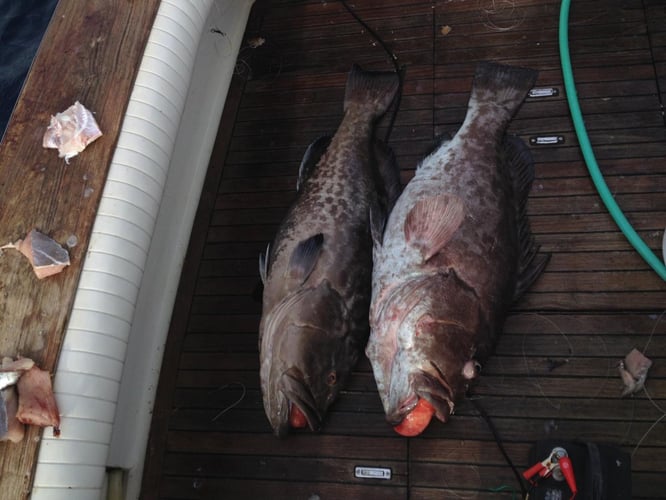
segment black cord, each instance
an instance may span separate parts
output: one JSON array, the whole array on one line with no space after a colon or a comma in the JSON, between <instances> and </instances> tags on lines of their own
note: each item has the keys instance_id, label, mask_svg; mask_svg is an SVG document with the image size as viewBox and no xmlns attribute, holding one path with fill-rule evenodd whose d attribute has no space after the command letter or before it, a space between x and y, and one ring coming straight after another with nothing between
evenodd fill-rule
<instances>
[{"instance_id":1,"label":"black cord","mask_svg":"<svg viewBox=\"0 0 666 500\"><path fill-rule=\"evenodd\" d=\"M403 87L403 80L404 76L401 68L398 63L397 57L384 41L378 36L376 32L365 23L349 6L345 0L340 0L342 4L345 8L364 29L377 41L387 54L394 66L395 71L399 79L398 91L395 100L395 107L391 117L384 141L387 144L394 125L400 105Z\"/></svg>"},{"instance_id":2,"label":"black cord","mask_svg":"<svg viewBox=\"0 0 666 500\"><path fill-rule=\"evenodd\" d=\"M519 485L522 494L522 498L527 498L527 491L520 474L505 449L502 441L490 417L481 406L478 401L473 398L468 396L469 399L486 422L493 436L500 451L513 472Z\"/></svg>"}]
</instances>

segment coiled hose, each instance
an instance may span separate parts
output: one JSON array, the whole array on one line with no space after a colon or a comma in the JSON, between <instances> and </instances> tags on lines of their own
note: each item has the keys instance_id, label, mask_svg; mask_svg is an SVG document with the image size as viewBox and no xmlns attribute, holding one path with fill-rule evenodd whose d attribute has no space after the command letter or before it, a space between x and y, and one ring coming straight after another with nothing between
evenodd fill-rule
<instances>
[{"instance_id":1,"label":"coiled hose","mask_svg":"<svg viewBox=\"0 0 666 500\"><path fill-rule=\"evenodd\" d=\"M570 0L562 0L559 21L559 42L560 56L566 94L576 133L584 159L591 177L597 190L610 214L622 232L637 251L662 279L666 281L666 266L652 251L640 237L626 218L610 192L598 165L588 137L577 97L570 58L568 38L568 24L570 4Z\"/></svg>"}]
</instances>

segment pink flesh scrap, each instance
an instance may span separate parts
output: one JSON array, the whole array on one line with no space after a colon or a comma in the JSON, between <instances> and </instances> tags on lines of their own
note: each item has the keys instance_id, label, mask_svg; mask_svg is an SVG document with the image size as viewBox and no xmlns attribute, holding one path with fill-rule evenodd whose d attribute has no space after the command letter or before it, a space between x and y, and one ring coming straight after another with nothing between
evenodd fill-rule
<instances>
[{"instance_id":1,"label":"pink flesh scrap","mask_svg":"<svg viewBox=\"0 0 666 500\"><path fill-rule=\"evenodd\" d=\"M21 252L29 261L38 279L42 279L49 276L59 273L66 267L70 265L69 255L66 249L51 238L34 229L23 239L20 239L15 242L0 247L0 249L15 249Z\"/></svg>"},{"instance_id":2,"label":"pink flesh scrap","mask_svg":"<svg viewBox=\"0 0 666 500\"><path fill-rule=\"evenodd\" d=\"M43 137L43 147L48 148L54 148L58 149L60 158L65 158L66 163L73 157L84 150L86 146L101 136L102 134L92 113L77 101L66 110L51 117L51 121Z\"/></svg>"},{"instance_id":3,"label":"pink flesh scrap","mask_svg":"<svg viewBox=\"0 0 666 500\"><path fill-rule=\"evenodd\" d=\"M44 427L49 426L54 426L54 436L59 436L60 432L59 426L60 422L60 417L53 392L51 380L49 373L35 366L23 374L18 383L19 403L17 418L20 422L31 425L35 425Z\"/></svg>"}]
</instances>

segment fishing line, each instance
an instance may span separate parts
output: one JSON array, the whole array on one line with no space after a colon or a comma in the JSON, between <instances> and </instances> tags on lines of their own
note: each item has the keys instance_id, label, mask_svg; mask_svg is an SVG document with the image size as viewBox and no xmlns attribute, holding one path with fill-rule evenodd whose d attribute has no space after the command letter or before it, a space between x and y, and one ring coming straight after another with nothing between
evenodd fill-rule
<instances>
[{"instance_id":1,"label":"fishing line","mask_svg":"<svg viewBox=\"0 0 666 500\"><path fill-rule=\"evenodd\" d=\"M642 352L644 356L650 343L659 323L666 313L665 309L659 316L656 321Z\"/></svg>"},{"instance_id":2,"label":"fishing line","mask_svg":"<svg viewBox=\"0 0 666 500\"><path fill-rule=\"evenodd\" d=\"M394 53L377 33L364 22L349 6L345 0L340 0L341 3L352 16L375 40L382 48L385 51L392 63L399 80L397 94L394 101L395 107L391 116L387 131L384 140L387 144L394 125L400 105L403 88L403 82L404 78L403 69L399 66L397 57Z\"/></svg>"},{"instance_id":3,"label":"fishing line","mask_svg":"<svg viewBox=\"0 0 666 500\"><path fill-rule=\"evenodd\" d=\"M539 381L538 377L532 375L532 371L529 366L527 355L526 355L524 343L526 334L523 334L521 341L521 351L527 375L530 380L533 380L536 387L541 395L547 402L552 407L557 410L561 410L561 404L559 403L552 402L550 398L546 395Z\"/></svg>"},{"instance_id":4,"label":"fishing line","mask_svg":"<svg viewBox=\"0 0 666 500\"><path fill-rule=\"evenodd\" d=\"M239 387L243 390L239 398L216 414L211 420L213 422L232 409L238 405L245 397L247 391L245 385L239 382L231 382L233 383L226 384L213 391L214 392L222 391L231 387Z\"/></svg>"},{"instance_id":5,"label":"fishing line","mask_svg":"<svg viewBox=\"0 0 666 500\"><path fill-rule=\"evenodd\" d=\"M642 443L650 433L666 416L666 411L655 402L648 391L646 386L644 384L643 389L646 396L652 405L662 414L648 429L639 440L631 454L632 458L642 444ZM656 330L658 325L666 312L666 310L664 310L657 319L643 350L644 356L647 349Z\"/></svg>"},{"instance_id":6,"label":"fishing line","mask_svg":"<svg viewBox=\"0 0 666 500\"><path fill-rule=\"evenodd\" d=\"M499 434L490 417L477 400L472 397L468 396L468 398L485 421L487 424L492 434L501 453L515 476L520 488L522 494L522 498L526 498L527 494L527 489L526 489L520 473L517 469L504 447L503 442Z\"/></svg>"},{"instance_id":7,"label":"fishing line","mask_svg":"<svg viewBox=\"0 0 666 500\"><path fill-rule=\"evenodd\" d=\"M498 2L494 0L491 2L492 6L488 8L482 8L479 2L479 10L483 12L486 16L486 20L483 24L490 30L498 32L505 32L513 30L523 24L526 15L523 13L522 17L511 25L504 27L500 26L489 18L493 16L499 17L504 11L509 10L507 17L516 17L516 5L515 1L505 0Z\"/></svg>"}]
</instances>

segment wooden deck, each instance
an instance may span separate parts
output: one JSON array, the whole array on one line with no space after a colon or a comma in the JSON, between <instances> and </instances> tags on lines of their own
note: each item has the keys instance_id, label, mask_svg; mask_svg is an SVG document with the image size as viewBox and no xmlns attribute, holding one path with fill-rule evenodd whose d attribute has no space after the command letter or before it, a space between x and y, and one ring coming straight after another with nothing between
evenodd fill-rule
<instances>
[{"instance_id":1,"label":"wooden deck","mask_svg":"<svg viewBox=\"0 0 666 500\"><path fill-rule=\"evenodd\" d=\"M337 1L258 1L246 35L265 37L262 47L243 49L221 125L184 270L165 355L144 475L144 499L341 499L511 498L518 487L487 426L473 405L465 401L448 424L433 423L420 438L400 438L385 422L368 361L363 359L318 434L298 433L281 440L274 437L263 412L258 377L257 331L262 304L252 296L258 284L257 256L274 234L294 195L298 165L306 146L320 134L333 131L341 118L344 80L353 61L367 68L391 68L386 56ZM352 7L392 48L406 71L403 100L391 140L406 181L437 135L455 131L464 117L475 62L488 59L540 69L538 86L558 88L558 96L527 100L509 129L522 137L561 136L563 144L532 147L537 175L529 203L533 232L552 258L543 276L510 314L497 348L472 392L491 417L515 465L527 467L529 447L539 439L583 440L613 444L632 454L633 498L663 498L666 486L666 378L666 284L635 254L603 207L581 158L564 95L557 42L558 0L357 0ZM595 152L613 194L641 236L659 254L666 217L666 131L662 105L666 96L666 8L661 0L575 0L571 9L570 42L579 97ZM635 346L653 360L645 391L621 400L617 363ZM355 465L391 468L391 480L356 479L353 474Z\"/></svg>"},{"instance_id":2,"label":"wooden deck","mask_svg":"<svg viewBox=\"0 0 666 500\"><path fill-rule=\"evenodd\" d=\"M0 146L0 246L23 237L34 227L62 243L74 235L78 244L69 249L71 264L63 273L43 281L37 280L26 260L17 253L0 255L0 356L30 356L44 369L53 373L76 290L97 209L134 80L159 2L155 0L140 2L80 2L76 0L60 0L36 56ZM65 110L77 100L94 112L104 135L67 165L54 150L42 148L42 138L51 115ZM18 444L0 442L0 498L19 499L29 497L41 429L30 425L23 441Z\"/></svg>"}]
</instances>

